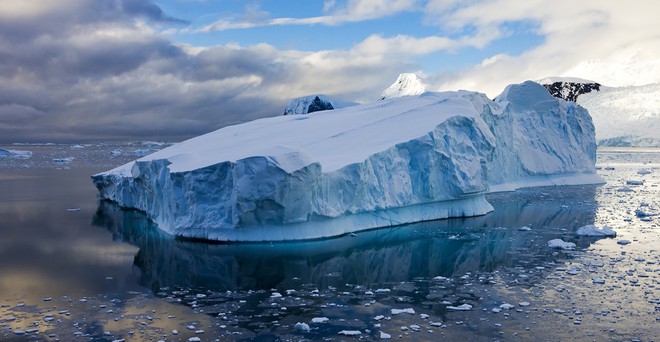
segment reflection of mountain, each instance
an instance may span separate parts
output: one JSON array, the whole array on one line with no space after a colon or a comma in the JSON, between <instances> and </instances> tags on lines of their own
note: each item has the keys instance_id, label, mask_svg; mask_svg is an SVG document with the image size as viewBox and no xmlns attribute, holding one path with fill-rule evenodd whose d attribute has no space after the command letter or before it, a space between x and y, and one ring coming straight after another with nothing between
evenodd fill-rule
<instances>
[{"instance_id":1,"label":"reflection of mountain","mask_svg":"<svg viewBox=\"0 0 660 342\"><path fill-rule=\"evenodd\" d=\"M140 248L133 263L141 270L140 283L156 291L164 286L200 287L218 290L253 289L266 289L284 287L295 278L304 283L311 283L321 287L349 283L373 287L392 282L407 281L417 277L450 276L477 271L490 271L503 266L538 266L546 256L550 254L545 243L563 233L568 235L582 225L594 223L595 215L595 186L571 187L569 192L563 187L530 189L516 192L490 195L496 210L492 213L481 217L435 221L364 232L356 236L305 242L265 244L209 244L178 240L161 232L140 213L121 209L109 202L101 202L93 223L110 230L116 239L128 242ZM533 231L521 231L516 228L530 225ZM561 228L567 228L569 232L562 232Z\"/></svg>"}]
</instances>

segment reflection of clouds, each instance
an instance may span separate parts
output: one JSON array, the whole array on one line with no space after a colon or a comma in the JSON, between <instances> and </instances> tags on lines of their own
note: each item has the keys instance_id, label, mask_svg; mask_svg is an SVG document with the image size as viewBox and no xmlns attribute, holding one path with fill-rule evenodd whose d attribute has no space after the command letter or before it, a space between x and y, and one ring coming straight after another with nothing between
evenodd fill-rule
<instances>
[{"instance_id":1,"label":"reflection of clouds","mask_svg":"<svg viewBox=\"0 0 660 342\"><path fill-rule=\"evenodd\" d=\"M515 193L492 195L491 201L496 207L495 212L481 217L433 221L360 233L356 236L308 242L247 244L210 244L181 241L162 233L141 214L134 211L124 211L109 202L101 202L93 224L109 229L115 238L133 244L140 249L135 258L135 265L141 270L140 283L155 290L164 286L204 287L222 290L247 289L268 289L282 285L294 278L321 286L349 283L370 286L393 282L407 281L417 277L451 276L473 271L490 271L502 266L517 265L522 253L539 258L549 255L545 242L557 236L559 228L567 228L569 233L581 224L593 223L595 187L573 187L570 192L555 188L545 188L537 191L526 190ZM532 232L520 231L516 228L531 224Z\"/></svg>"}]
</instances>

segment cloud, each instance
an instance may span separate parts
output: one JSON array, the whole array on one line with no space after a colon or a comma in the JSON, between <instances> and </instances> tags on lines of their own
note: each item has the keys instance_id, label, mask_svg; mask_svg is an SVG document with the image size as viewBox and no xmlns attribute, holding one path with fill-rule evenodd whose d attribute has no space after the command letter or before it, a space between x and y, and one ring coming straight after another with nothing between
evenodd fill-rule
<instances>
[{"instance_id":1,"label":"cloud","mask_svg":"<svg viewBox=\"0 0 660 342\"><path fill-rule=\"evenodd\" d=\"M660 81L660 28L653 15L660 9L660 5L653 1L617 2L587 1L576 2L564 0L554 1L551 6L539 0L521 2L513 0L475 1L464 2L441 0L432 0L427 3L427 19L448 30L462 31L471 28L484 31L494 27L501 29L512 23L528 22L533 24L535 33L544 37L543 43L517 56L490 56L481 63L467 69L435 76L436 89L479 89L494 97L508 84L529 79L539 79L546 76L571 76L595 80L610 86L639 85Z\"/></svg>"},{"instance_id":2,"label":"cloud","mask_svg":"<svg viewBox=\"0 0 660 342\"><path fill-rule=\"evenodd\" d=\"M312 17L298 18L281 17L275 18L269 18L269 13L262 11L253 4L246 6L246 12L241 18L229 17L222 18L201 28L183 31L203 33L236 29L246 29L258 27L293 25L336 25L377 19L403 12L417 10L421 8L418 0L349 0L340 2L334 1L324 1L323 11L326 15Z\"/></svg>"},{"instance_id":3,"label":"cloud","mask_svg":"<svg viewBox=\"0 0 660 342\"><path fill-rule=\"evenodd\" d=\"M56 7L45 1L36 6L16 7L11 16L1 11L3 19L12 17L13 22L23 26L19 29L0 19L0 141L6 143L20 141L61 141L159 139L176 141L198 135L226 125L280 114L288 101L293 97L322 92L349 100L372 100L406 64L405 58L393 58L357 51L281 51L267 44L248 46L230 45L203 47L193 47L174 42L158 32L157 27L166 16L143 3L89 0L65 0ZM97 14L98 6L111 6L112 11ZM19 31L23 38L17 40L14 34ZM8 0L16 5L25 1Z\"/></svg>"}]
</instances>

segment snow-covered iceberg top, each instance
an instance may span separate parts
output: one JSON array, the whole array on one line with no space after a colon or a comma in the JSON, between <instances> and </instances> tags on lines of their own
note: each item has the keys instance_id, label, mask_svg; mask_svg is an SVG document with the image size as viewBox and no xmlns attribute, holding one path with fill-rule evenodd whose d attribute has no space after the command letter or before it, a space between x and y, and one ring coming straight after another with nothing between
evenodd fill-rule
<instances>
[{"instance_id":1,"label":"snow-covered iceberg top","mask_svg":"<svg viewBox=\"0 0 660 342\"><path fill-rule=\"evenodd\" d=\"M109 171L92 177L103 198L117 202L121 206L143 210L163 230L174 235L220 241L253 241L311 239L340 235L360 230L449 217L482 215L493 209L484 196L490 189L501 190L530 185L540 185L600 182L594 167L596 150L592 122L586 110L572 103L551 97L543 87L532 81L509 87L494 103L483 94L465 91L434 93L398 98L303 116L279 116L227 127L172 146Z\"/></svg>"},{"instance_id":2,"label":"snow-covered iceberg top","mask_svg":"<svg viewBox=\"0 0 660 342\"><path fill-rule=\"evenodd\" d=\"M293 99L285 109L283 115L287 115L306 114L314 112L328 110L332 110L338 108L328 96L320 94L310 95L297 98Z\"/></svg>"}]
</instances>

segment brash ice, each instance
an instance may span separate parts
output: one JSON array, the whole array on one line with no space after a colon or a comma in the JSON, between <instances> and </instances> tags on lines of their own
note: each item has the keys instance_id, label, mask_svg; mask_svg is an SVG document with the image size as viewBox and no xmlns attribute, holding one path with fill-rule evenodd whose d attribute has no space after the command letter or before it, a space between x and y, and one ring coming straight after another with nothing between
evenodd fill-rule
<instances>
[{"instance_id":1,"label":"brash ice","mask_svg":"<svg viewBox=\"0 0 660 342\"><path fill-rule=\"evenodd\" d=\"M542 185L597 183L602 181L595 173L596 146L592 121L587 111L574 103L554 98L539 84L527 82L509 86L494 102L481 93L465 91L433 93L396 98L301 116L278 116L227 127L177 144L114 169L92 176L102 197L123 206L144 211L161 229L173 235L219 241L271 241L322 238L368 229L443 218L482 215L493 209L484 196L488 192Z\"/></svg>"}]
</instances>

